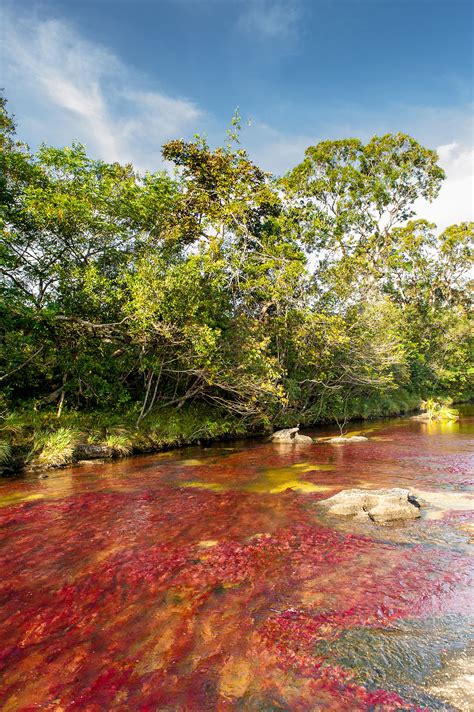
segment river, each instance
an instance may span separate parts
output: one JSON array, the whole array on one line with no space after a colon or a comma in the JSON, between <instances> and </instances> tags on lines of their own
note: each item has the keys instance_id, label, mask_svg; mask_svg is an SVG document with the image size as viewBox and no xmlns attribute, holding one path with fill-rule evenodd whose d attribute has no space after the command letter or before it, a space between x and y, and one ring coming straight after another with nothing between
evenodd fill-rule
<instances>
[{"instance_id":1,"label":"river","mask_svg":"<svg viewBox=\"0 0 474 712\"><path fill-rule=\"evenodd\" d=\"M20 478L0 481L1 572L0 591L0 703L6 711L46 710L216 711L427 710L474 709L467 687L470 614L472 610L473 464L474 418L441 424L395 419L354 426L370 440L342 445L280 446L257 440L181 450L50 472L48 479ZM316 502L349 487L379 488L408 487L425 500L421 519L384 526L368 521L326 518Z\"/></svg>"}]
</instances>

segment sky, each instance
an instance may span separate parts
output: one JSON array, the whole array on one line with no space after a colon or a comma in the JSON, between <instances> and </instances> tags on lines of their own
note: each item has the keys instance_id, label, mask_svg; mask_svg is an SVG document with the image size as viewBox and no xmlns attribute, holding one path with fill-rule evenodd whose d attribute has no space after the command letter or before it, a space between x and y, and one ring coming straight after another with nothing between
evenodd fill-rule
<instances>
[{"instance_id":1,"label":"sky","mask_svg":"<svg viewBox=\"0 0 474 712\"><path fill-rule=\"evenodd\" d=\"M35 148L43 141L53 145L68 145L75 139L84 143L93 156L111 161L132 162L141 171L162 168L160 145L172 138L190 139L196 133L205 134L212 146L222 144L237 106L243 118L242 144L261 167L280 175L302 161L305 148L322 140L356 136L366 141L375 134L402 131L412 135L425 146L437 149L447 177L439 197L431 206L422 201L417 204L418 213L442 227L474 218L473 7L471 0L43 0L1 0L1 29L0 81L17 123L19 137Z\"/></svg>"}]
</instances>

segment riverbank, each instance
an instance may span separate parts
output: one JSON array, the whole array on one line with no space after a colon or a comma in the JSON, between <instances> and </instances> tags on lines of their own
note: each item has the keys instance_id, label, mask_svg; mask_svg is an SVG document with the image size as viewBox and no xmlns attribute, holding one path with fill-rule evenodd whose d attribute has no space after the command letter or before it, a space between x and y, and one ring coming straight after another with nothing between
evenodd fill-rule
<instances>
[{"instance_id":1,"label":"riverbank","mask_svg":"<svg viewBox=\"0 0 474 712\"><path fill-rule=\"evenodd\" d=\"M143 453L150 453L183 446L246 436L252 433L252 427L240 420L214 408L197 406L179 410L162 410L150 416L137 426L135 412L81 412L64 410L59 419L54 410L48 411L18 410L7 416L0 425L0 475L7 476L23 469L40 472L52 468L72 465L90 459L97 460L118 458Z\"/></svg>"},{"instance_id":2,"label":"riverbank","mask_svg":"<svg viewBox=\"0 0 474 712\"><path fill-rule=\"evenodd\" d=\"M65 409L59 418L55 409L36 411L32 408L19 409L4 417L0 424L0 475L7 476L26 469L37 473L53 468L72 465L92 460L105 460L204 443L210 443L263 434L275 428L291 426L298 422L301 427L311 427L343 420L329 403L317 413L280 415L273 421L250 422L224 411L199 403L180 409L164 409L151 414L137 425L137 415L134 409L119 412L101 411L83 412ZM418 410L421 396L400 390L394 395L351 402L345 414L346 422L404 415Z\"/></svg>"}]
</instances>

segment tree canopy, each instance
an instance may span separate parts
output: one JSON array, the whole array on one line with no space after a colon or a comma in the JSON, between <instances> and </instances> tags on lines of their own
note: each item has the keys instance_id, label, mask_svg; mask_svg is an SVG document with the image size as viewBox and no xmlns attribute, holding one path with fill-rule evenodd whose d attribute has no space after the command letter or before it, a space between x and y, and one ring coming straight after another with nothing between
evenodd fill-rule
<instances>
[{"instance_id":1,"label":"tree canopy","mask_svg":"<svg viewBox=\"0 0 474 712\"><path fill-rule=\"evenodd\" d=\"M163 157L174 170L140 174L131 166L91 159L80 142L64 148L42 147L34 154L16 138L14 123L2 99L0 119L0 314L0 378L5 406L28 403L39 409L48 407L133 409L138 423L153 410L199 401L216 404L252 424L342 418L354 402L368 402L403 390L425 396L436 393L460 396L470 390L469 268L472 263L473 223L459 223L441 232L413 212L417 198L435 199L444 176L436 154L405 134L374 136L365 146L358 138L323 142L307 148L304 159L283 178L263 172L235 142L213 149L202 139L169 141L163 148Z\"/></svg>"}]
</instances>

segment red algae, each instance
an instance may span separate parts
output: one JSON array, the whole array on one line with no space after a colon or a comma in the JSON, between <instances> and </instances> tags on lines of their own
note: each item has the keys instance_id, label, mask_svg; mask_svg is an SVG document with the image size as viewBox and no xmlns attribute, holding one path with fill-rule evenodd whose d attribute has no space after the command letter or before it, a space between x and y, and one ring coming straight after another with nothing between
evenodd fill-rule
<instances>
[{"instance_id":1,"label":"red algae","mask_svg":"<svg viewBox=\"0 0 474 712\"><path fill-rule=\"evenodd\" d=\"M49 481L7 481L0 485L1 570L0 595L0 697L5 711L50 710L182 710L188 712L240 710L402 710L447 709L443 701L429 694L423 680L410 677L411 655L420 662L426 679L443 665L441 657L459 649L456 625L461 631L468 617L473 565L468 553L469 512L446 512L435 522L426 518L394 527L324 520L313 503L346 487L412 486L419 491L466 492L472 431L466 421L450 431L430 430L421 423L399 421L371 426L369 434L377 440L339 447L323 444L301 450L252 441L228 451L216 447L149 457L51 474ZM391 654L373 661L377 674L370 677L371 654L377 640ZM345 650L354 638L364 644L357 659ZM302 478L315 486L299 492L294 484ZM405 667L404 672L391 675L391 665ZM442 651L435 656L426 647Z\"/></svg>"}]
</instances>

